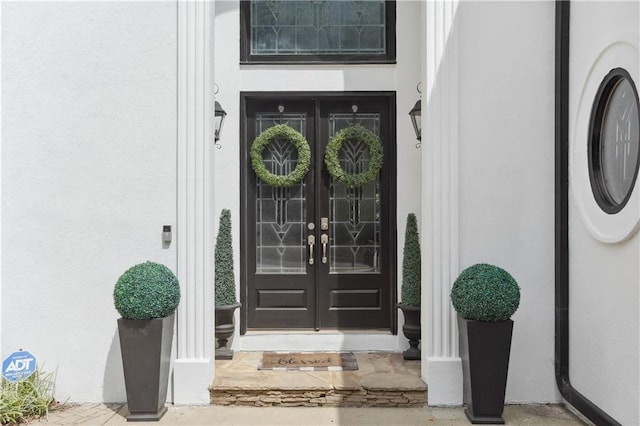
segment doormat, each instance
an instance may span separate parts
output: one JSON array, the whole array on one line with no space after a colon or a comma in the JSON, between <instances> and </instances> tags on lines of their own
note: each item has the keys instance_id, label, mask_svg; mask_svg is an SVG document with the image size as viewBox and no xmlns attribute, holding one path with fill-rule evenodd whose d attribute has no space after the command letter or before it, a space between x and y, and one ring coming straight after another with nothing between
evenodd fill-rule
<instances>
[{"instance_id":1,"label":"doormat","mask_svg":"<svg viewBox=\"0 0 640 426\"><path fill-rule=\"evenodd\" d=\"M261 364L258 366L258 370L291 371L341 371L358 370L357 360L352 352L270 352L263 352Z\"/></svg>"}]
</instances>

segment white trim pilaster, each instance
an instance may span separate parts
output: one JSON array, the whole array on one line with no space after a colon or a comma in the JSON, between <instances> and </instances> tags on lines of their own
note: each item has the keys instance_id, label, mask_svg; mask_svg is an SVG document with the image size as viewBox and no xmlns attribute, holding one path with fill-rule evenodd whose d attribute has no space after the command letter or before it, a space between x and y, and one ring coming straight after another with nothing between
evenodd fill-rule
<instances>
[{"instance_id":1,"label":"white trim pilaster","mask_svg":"<svg viewBox=\"0 0 640 426\"><path fill-rule=\"evenodd\" d=\"M429 387L428 405L460 405L462 401L462 373L458 347L458 338L456 316L449 300L450 285L458 274L458 57L458 37L457 22L458 0L437 0L426 2L424 10L424 25L425 31L423 82L423 172L422 222L426 226L423 235L423 264L422 334L422 373Z\"/></svg>"},{"instance_id":2,"label":"white trim pilaster","mask_svg":"<svg viewBox=\"0 0 640 426\"><path fill-rule=\"evenodd\" d=\"M210 150L213 144L213 118L211 50L211 25L212 1L177 1L178 32L177 67L177 175L178 201L177 212L178 224L176 232L177 246L177 274L182 288L182 298L177 314L177 349L173 372L173 400L175 404L210 404L209 389L214 373L214 341L212 271L212 228L211 209L212 195Z\"/></svg>"}]
</instances>

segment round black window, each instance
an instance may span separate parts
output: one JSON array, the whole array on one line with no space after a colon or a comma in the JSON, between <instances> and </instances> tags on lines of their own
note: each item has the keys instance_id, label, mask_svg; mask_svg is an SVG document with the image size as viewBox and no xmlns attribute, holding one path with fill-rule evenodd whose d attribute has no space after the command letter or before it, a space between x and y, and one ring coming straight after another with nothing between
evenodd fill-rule
<instances>
[{"instance_id":1,"label":"round black window","mask_svg":"<svg viewBox=\"0 0 640 426\"><path fill-rule=\"evenodd\" d=\"M595 98L591 114L589 138L589 172L592 189L597 203L606 213L614 214L622 210L630 197L637 177L640 160L640 122L638 93L629 73L621 68L616 68L607 74L600 86Z\"/></svg>"}]
</instances>

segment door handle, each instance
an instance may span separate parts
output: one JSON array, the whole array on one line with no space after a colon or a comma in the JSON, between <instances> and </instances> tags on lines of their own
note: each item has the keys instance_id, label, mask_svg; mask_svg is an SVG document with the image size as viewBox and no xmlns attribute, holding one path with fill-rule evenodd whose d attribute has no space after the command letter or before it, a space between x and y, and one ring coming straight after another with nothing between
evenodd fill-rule
<instances>
[{"instance_id":1,"label":"door handle","mask_svg":"<svg viewBox=\"0 0 640 426\"><path fill-rule=\"evenodd\" d=\"M329 239L327 234L322 234L321 236L322 250L322 263L325 264L327 263L327 247L328 241Z\"/></svg>"},{"instance_id":2,"label":"door handle","mask_svg":"<svg viewBox=\"0 0 640 426\"><path fill-rule=\"evenodd\" d=\"M314 264L314 254L315 236L313 235L309 235L307 240L309 248L309 258L308 262L310 266Z\"/></svg>"}]
</instances>

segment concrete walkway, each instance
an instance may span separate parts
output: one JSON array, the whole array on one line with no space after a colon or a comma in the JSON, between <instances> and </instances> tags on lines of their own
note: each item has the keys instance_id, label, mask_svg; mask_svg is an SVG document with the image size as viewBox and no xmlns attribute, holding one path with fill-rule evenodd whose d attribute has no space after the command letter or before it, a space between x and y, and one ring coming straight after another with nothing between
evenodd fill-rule
<instances>
[{"instance_id":1,"label":"concrete walkway","mask_svg":"<svg viewBox=\"0 0 640 426\"><path fill-rule=\"evenodd\" d=\"M169 410L158 424L179 425L385 425L469 425L462 408L349 408L325 407L252 407L230 406L185 406L179 407L169 406ZM48 417L37 420L31 423L46 423L50 425L70 425L79 424L88 425L121 424L126 423L127 410L125 404L81 404L51 412ZM541 425L546 426L577 425L584 424L560 405L521 405L505 407L504 418L508 425Z\"/></svg>"},{"instance_id":2,"label":"concrete walkway","mask_svg":"<svg viewBox=\"0 0 640 426\"><path fill-rule=\"evenodd\" d=\"M181 406L168 405L168 411L158 424L177 425L382 425L470 425L461 407L451 408L430 408L423 405L426 398L426 386L420 378L420 361L402 361L402 355L395 353L357 353L358 371L275 372L258 370L261 353L245 353L237 352L231 361L216 361L216 379L212 387L214 399L217 391L224 393L217 402L235 405ZM421 402L415 406L406 403L396 404L402 408L388 406L390 400L381 405L365 407L341 406L249 406L255 404L268 405L276 403L257 398L240 396L250 390L263 394L278 392L318 392L328 395L334 391L343 396L345 404L353 404L348 393L403 392L420 393ZM52 412L47 417L32 422L53 425L106 425L126 423L127 409L126 404L97 404L70 404ZM546 426L579 425L584 423L560 405L514 405L505 407L504 418L508 425L539 425ZM284 402L288 404L311 405L322 405L319 397L312 401Z\"/></svg>"}]
</instances>

